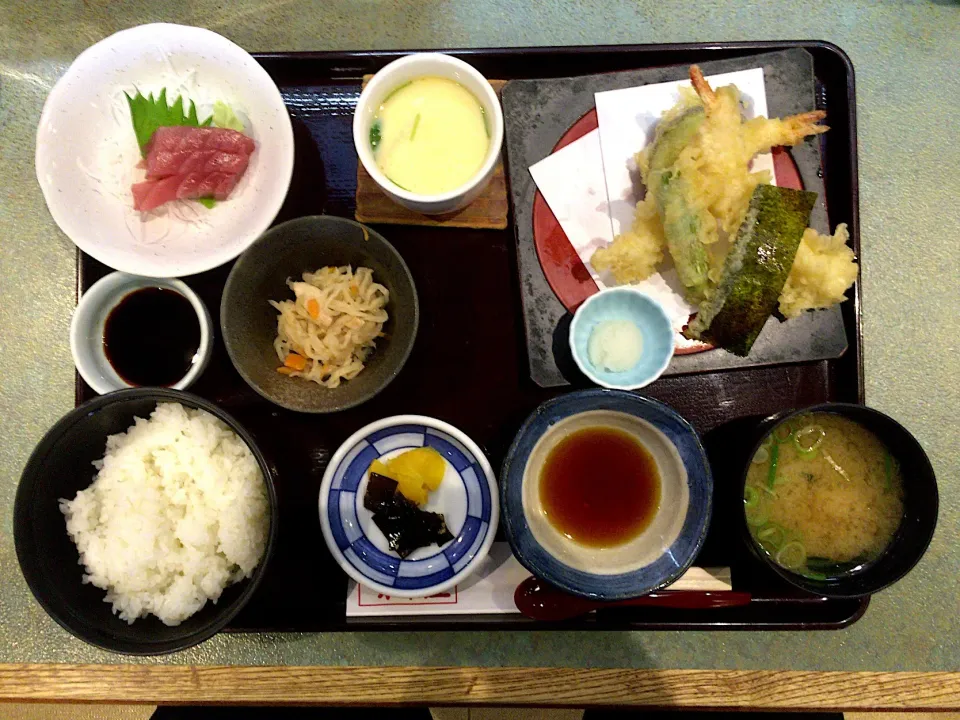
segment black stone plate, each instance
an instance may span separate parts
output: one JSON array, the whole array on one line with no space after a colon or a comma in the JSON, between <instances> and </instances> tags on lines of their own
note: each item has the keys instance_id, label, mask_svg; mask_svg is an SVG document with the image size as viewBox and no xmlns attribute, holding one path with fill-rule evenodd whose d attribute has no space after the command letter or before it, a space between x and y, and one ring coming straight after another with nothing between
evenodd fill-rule
<instances>
[{"instance_id":1,"label":"black stone plate","mask_svg":"<svg viewBox=\"0 0 960 720\"><path fill-rule=\"evenodd\" d=\"M515 80L508 83L502 92L506 137L530 369L535 382L546 387L568 384L579 375L569 355L566 337L571 316L547 283L534 246L533 209L536 186L527 168L547 156L567 129L595 106L593 95L597 92L686 79L689 66L683 65L555 79ZM847 350L848 342L839 306L782 322L771 316L747 358L742 358L720 349L673 357L666 375L837 358ZM782 117L818 108L814 56L800 47L776 52L700 63L705 75L763 67L769 116ZM829 232L821 157L821 136L801 143L790 150L805 188L819 195L809 223L820 232ZM827 121L832 126L845 121L843 115L835 120L832 113ZM834 225L845 220L831 218Z\"/></svg>"}]
</instances>

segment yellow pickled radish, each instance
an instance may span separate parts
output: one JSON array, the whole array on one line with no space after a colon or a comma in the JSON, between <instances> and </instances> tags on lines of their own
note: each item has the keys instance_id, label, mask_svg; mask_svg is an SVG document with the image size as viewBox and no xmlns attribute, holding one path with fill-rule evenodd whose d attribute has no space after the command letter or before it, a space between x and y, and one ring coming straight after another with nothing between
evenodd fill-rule
<instances>
[{"instance_id":1,"label":"yellow pickled radish","mask_svg":"<svg viewBox=\"0 0 960 720\"><path fill-rule=\"evenodd\" d=\"M389 460L389 466L397 472L409 474L421 478L424 485L432 491L438 488L443 478L445 471L445 462L443 458L435 449L428 447L422 447L407 451Z\"/></svg>"},{"instance_id":2,"label":"yellow pickled radish","mask_svg":"<svg viewBox=\"0 0 960 720\"><path fill-rule=\"evenodd\" d=\"M390 473L389 469L386 464L379 459L375 459L370 465L369 472L385 476L390 478L396 480Z\"/></svg>"},{"instance_id":3,"label":"yellow pickled radish","mask_svg":"<svg viewBox=\"0 0 960 720\"><path fill-rule=\"evenodd\" d=\"M421 506L427 502L429 493L440 486L446 469L443 457L433 448L423 447L404 452L384 462L380 459L374 460L370 467L370 471L391 478L397 482L399 491L409 500Z\"/></svg>"},{"instance_id":4,"label":"yellow pickled radish","mask_svg":"<svg viewBox=\"0 0 960 720\"><path fill-rule=\"evenodd\" d=\"M398 489L405 497L418 505L423 505L427 502L429 493L428 489L424 486L422 479L417 476L401 472L402 473L395 473L395 478L398 483Z\"/></svg>"}]
</instances>

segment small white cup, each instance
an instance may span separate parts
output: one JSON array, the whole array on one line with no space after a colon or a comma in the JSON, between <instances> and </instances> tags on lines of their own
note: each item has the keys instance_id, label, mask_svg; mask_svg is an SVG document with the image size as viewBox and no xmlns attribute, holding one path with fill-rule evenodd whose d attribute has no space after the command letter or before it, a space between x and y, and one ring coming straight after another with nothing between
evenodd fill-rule
<instances>
[{"instance_id":1,"label":"small white cup","mask_svg":"<svg viewBox=\"0 0 960 720\"><path fill-rule=\"evenodd\" d=\"M367 172L387 195L400 205L417 212L430 215L443 214L463 208L480 195L492 177L500 156L504 129L502 109L497 95L484 76L469 64L452 56L439 53L419 53L405 56L388 64L374 76L361 93L355 112L353 126L354 143L360 161ZM419 194L405 190L389 180L377 165L369 139L370 129L381 105L387 96L399 86L421 77L440 77L454 80L474 95L483 109L489 125L490 143L482 166L466 184L445 193L432 195Z\"/></svg>"},{"instance_id":2,"label":"small white cup","mask_svg":"<svg viewBox=\"0 0 960 720\"><path fill-rule=\"evenodd\" d=\"M209 362L213 347L213 335L212 322L207 308L196 294L183 282L176 279L143 277L115 271L99 280L82 295L72 317L70 331L70 344L74 362L81 376L92 389L100 394L131 387L114 369L107 358L103 345L104 328L110 312L130 293L143 288L158 287L174 290L186 298L191 304L196 314L200 328L200 344L194 361L187 373L171 388L182 390L190 386L202 373ZM149 332L150 328L144 328L144 332Z\"/></svg>"}]
</instances>

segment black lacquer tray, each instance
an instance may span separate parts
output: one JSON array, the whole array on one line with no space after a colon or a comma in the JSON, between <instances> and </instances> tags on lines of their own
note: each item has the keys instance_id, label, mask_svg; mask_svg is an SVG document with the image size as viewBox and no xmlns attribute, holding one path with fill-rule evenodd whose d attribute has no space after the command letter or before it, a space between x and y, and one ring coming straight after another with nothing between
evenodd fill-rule
<instances>
[{"instance_id":1,"label":"black lacquer tray","mask_svg":"<svg viewBox=\"0 0 960 720\"><path fill-rule=\"evenodd\" d=\"M717 479L715 509L711 530L697 565L732 567L734 588L754 594L749 606L717 610L610 609L582 619L555 625L536 624L519 616L449 616L346 619L346 578L324 547L317 512L317 496L326 461L345 438L368 421L399 413L423 413L451 422L474 438L497 468L522 420L541 402L571 388L542 389L530 378L524 333L515 232L395 226L377 227L401 253L414 275L420 298L422 319L414 351L400 376L382 393L364 406L329 416L300 415L270 405L245 384L233 368L219 337L210 366L190 390L219 404L245 425L276 468L281 527L275 554L256 595L228 629L236 631L527 629L820 629L844 627L862 616L869 600L837 600L812 597L792 588L751 557L732 521L738 500L735 488L757 420L775 412L826 401L864 402L859 291L842 308L849 350L839 359L661 378L642 392L672 405L702 433ZM823 137L824 187L832 224L847 222L859 257L858 191L853 67L842 51L827 43L812 41L591 47L493 49L454 51L492 79L561 77L739 57L799 46L813 54L818 106L829 110L831 131ZM403 52L346 52L338 53L267 53L255 55L278 84L293 119L296 153L293 183L277 222L307 214L353 215L357 160L352 141L352 115L364 74L372 73ZM231 264L184 280L205 300L217 327L221 292ZM78 289L80 293L110 270L88 256L78 253ZM77 403L95 395L78 377Z\"/></svg>"}]
</instances>

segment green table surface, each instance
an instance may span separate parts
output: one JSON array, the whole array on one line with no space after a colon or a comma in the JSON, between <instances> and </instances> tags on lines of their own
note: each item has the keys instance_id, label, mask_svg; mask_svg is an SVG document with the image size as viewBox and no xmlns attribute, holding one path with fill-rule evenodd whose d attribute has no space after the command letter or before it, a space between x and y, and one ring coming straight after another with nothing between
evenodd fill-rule
<instances>
[{"instance_id":1,"label":"green table surface","mask_svg":"<svg viewBox=\"0 0 960 720\"><path fill-rule=\"evenodd\" d=\"M960 247L960 72L960 4L954 0L754 1L606 0L207 0L31 2L0 0L0 435L0 662L107 662L338 665L508 665L598 667L837 670L957 670L960 666L960 434L958 430L958 251ZM896 417L918 437L934 463L940 482L941 506L937 535L920 565L902 582L874 598L866 616L847 630L827 632L543 632L222 634L191 650L158 659L126 659L87 646L60 629L35 603L18 571L12 540L12 505L19 474L35 442L73 403L74 371L68 345L68 324L74 301L75 249L50 218L34 175L34 134L44 97L78 52L116 30L157 20L201 25L222 33L250 51L285 51L558 45L790 39L821 39L835 42L851 56L857 72L862 239L863 318L867 403Z\"/></svg>"}]
</instances>

